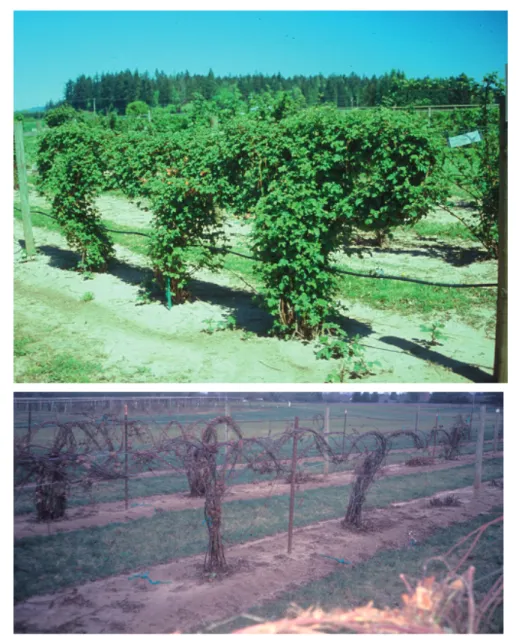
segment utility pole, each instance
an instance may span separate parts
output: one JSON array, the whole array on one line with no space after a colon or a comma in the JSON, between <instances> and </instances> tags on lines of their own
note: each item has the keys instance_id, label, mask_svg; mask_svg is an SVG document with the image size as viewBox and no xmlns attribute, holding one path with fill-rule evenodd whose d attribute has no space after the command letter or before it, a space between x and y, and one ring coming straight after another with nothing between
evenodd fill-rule
<instances>
[{"instance_id":1,"label":"utility pole","mask_svg":"<svg viewBox=\"0 0 516 636\"><path fill-rule=\"evenodd\" d=\"M507 346L508 338L508 263L507 259L508 239L508 204L507 171L508 120L507 109L507 64L506 67L506 95L500 97L499 122L499 199L498 222L499 243L498 262L498 289L494 373L494 380L499 383L508 383L508 364L507 360L508 354Z\"/></svg>"}]
</instances>

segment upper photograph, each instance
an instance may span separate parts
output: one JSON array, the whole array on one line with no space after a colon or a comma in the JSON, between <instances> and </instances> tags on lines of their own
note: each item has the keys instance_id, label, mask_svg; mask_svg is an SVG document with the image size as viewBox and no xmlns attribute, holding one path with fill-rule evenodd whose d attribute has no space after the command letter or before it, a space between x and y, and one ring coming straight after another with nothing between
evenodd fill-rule
<instances>
[{"instance_id":1,"label":"upper photograph","mask_svg":"<svg viewBox=\"0 0 516 636\"><path fill-rule=\"evenodd\" d=\"M507 383L507 11L15 11L14 16L14 116L13 120L14 250L14 379L16 383L405 383Z\"/></svg>"}]
</instances>

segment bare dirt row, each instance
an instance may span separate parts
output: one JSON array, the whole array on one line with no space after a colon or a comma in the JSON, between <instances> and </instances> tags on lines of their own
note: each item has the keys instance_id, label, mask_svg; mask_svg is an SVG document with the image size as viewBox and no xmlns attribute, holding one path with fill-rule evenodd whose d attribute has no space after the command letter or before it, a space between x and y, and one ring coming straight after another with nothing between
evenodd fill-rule
<instances>
[{"instance_id":1,"label":"bare dirt row","mask_svg":"<svg viewBox=\"0 0 516 636\"><path fill-rule=\"evenodd\" d=\"M121 246L116 245L117 261L108 273L98 274L91 280L85 280L74 269L78 257L68 249L65 239L58 233L39 227L33 227L39 254L33 261L25 263L20 248L23 239L22 224L15 219L15 323L23 333L30 333L46 351L79 357L85 363L102 366L106 381L117 381L129 377L131 381L212 382L223 378L228 382L323 382L336 365L334 361L316 360L313 346L264 336L270 326L270 317L253 302L253 294L239 278L229 272L197 272L191 287L194 301L168 310L160 303L140 304L140 286L152 273L146 259ZM373 307L359 302L348 302L343 317L343 327L351 334L362 333L369 358L380 363L375 375L363 381L427 382L488 381L492 370L494 346L491 332L485 330L492 313L475 306L481 328L471 326L451 313L445 317L447 338L435 351L421 346L421 317ZM437 280L441 280L442 254L403 247L391 251L393 273L403 272L408 250L413 273L415 260L423 257L433 262L431 267L425 260L426 270ZM238 329L206 334L206 320L223 321L229 312L236 318ZM15 377L21 381L31 372L31 355L24 355L15 359ZM124 201L114 201L129 224L134 210ZM452 266L457 281L467 268ZM378 254L370 258L369 269L379 265ZM94 298L88 302L81 300L86 293ZM491 278L491 267L484 274L482 279ZM478 281L479 270L471 278Z\"/></svg>"},{"instance_id":2,"label":"bare dirt row","mask_svg":"<svg viewBox=\"0 0 516 636\"><path fill-rule=\"evenodd\" d=\"M49 524L36 522L33 515L20 515L15 517L14 526L14 535L16 539L44 534L52 534L71 531L118 522L130 521L143 517L151 517L157 512L192 509L204 507L204 499L190 497L186 492L167 495L158 495L132 499L128 511L123 501L100 503L68 509L66 518ZM229 488L223 501L228 502L247 499L257 499L290 493L290 485L282 481L271 481L234 485ZM403 464L392 464L382 468L380 477L426 473L455 467L471 463L474 459L474 455L465 455L452 462L436 458L435 465L410 467ZM354 478L352 470L330 474L326 479L321 475L314 475L314 480L298 486L299 491L350 484ZM485 460L503 456L503 452L491 452L483 454Z\"/></svg>"},{"instance_id":3,"label":"bare dirt row","mask_svg":"<svg viewBox=\"0 0 516 636\"><path fill-rule=\"evenodd\" d=\"M408 548L409 532L420 542L436 529L473 518L503 504L503 491L483 485L479 495L475 496L471 487L438 494L456 494L463 505L455 508L429 508L427 497L368 511L367 518L371 528L366 532L352 532L343 528L338 519L317 523L295 531L293 553L286 554L286 532L259 540L237 545L227 550L230 573L210 579L202 574L202 555L189 557L153 567L149 573L151 579L171 582L155 585L141 578L129 579L127 574L107 578L51 594L33 597L14 606L15 632L124 633L164 633L197 631L235 616L288 590L326 576L337 568L354 566L339 564L320 555L328 555L349 560L355 565L370 558L379 550L391 548ZM219 625L217 632L224 632L224 625Z\"/></svg>"}]
</instances>

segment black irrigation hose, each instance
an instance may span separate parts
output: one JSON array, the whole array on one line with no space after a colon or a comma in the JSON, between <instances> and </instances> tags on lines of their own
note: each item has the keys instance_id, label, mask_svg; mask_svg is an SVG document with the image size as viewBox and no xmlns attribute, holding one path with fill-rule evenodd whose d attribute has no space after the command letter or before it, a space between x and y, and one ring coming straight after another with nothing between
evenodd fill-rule
<instances>
[{"instance_id":1,"label":"black irrigation hose","mask_svg":"<svg viewBox=\"0 0 516 636\"><path fill-rule=\"evenodd\" d=\"M142 236L150 239L151 237L147 234L141 232L135 231L130 231L114 230L107 228L105 228L107 232L118 234L125 234Z\"/></svg>"},{"instance_id":2,"label":"black irrigation hose","mask_svg":"<svg viewBox=\"0 0 516 636\"><path fill-rule=\"evenodd\" d=\"M483 287L497 287L497 283L469 284L441 283L397 276L383 275L376 275L363 273L359 273L334 267L327 267L327 271L343 275L347 275L366 278L397 280L400 281L440 287L462 288ZM251 256L242 254L241 254L232 250L222 248L208 247L213 251L218 251L226 254L230 254L256 261L259 260Z\"/></svg>"},{"instance_id":3,"label":"black irrigation hose","mask_svg":"<svg viewBox=\"0 0 516 636\"><path fill-rule=\"evenodd\" d=\"M492 287L498 287L497 283L460 284L456 283L442 283L398 276L393 276L381 274L375 275L363 273L359 273L334 267L330 267L326 270L338 274L366 278L394 280L430 286L453 288L469 288ZM255 257L239 253L228 249L211 246L207 246L211 251L218 252L225 254L232 254L247 259L257 261ZM136 235L151 238L149 235L141 232L133 231L113 230L106 228L107 232L119 234ZM40 214L48 217L57 220L53 215L40 211L33 211L34 214ZM193 245L198 247L202 247L199 245Z\"/></svg>"},{"instance_id":4,"label":"black irrigation hose","mask_svg":"<svg viewBox=\"0 0 516 636\"><path fill-rule=\"evenodd\" d=\"M381 275L375 275L359 273L338 269L340 268L329 268L329 271L333 271L340 274L347 275L369 278L395 280L439 287L460 288L489 287L497 287L497 283L471 284L441 283L397 276Z\"/></svg>"}]
</instances>

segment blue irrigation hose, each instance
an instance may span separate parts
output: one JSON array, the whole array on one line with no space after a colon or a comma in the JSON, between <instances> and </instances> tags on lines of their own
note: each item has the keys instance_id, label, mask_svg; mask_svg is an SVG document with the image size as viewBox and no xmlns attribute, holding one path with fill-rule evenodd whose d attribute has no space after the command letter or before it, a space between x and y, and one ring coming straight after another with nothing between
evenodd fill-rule
<instances>
[{"instance_id":1,"label":"blue irrigation hose","mask_svg":"<svg viewBox=\"0 0 516 636\"><path fill-rule=\"evenodd\" d=\"M344 559L340 559L332 556L324 555L320 554L319 556L330 559L334 560L341 564L347 564L352 565L352 562L348 561Z\"/></svg>"},{"instance_id":2,"label":"blue irrigation hose","mask_svg":"<svg viewBox=\"0 0 516 636\"><path fill-rule=\"evenodd\" d=\"M144 573L132 575L133 576L128 577L128 581L129 580L137 578L140 578L148 580L152 585L163 584L172 583L172 581L154 581L149 578L149 576L148 572L144 572Z\"/></svg>"}]
</instances>

